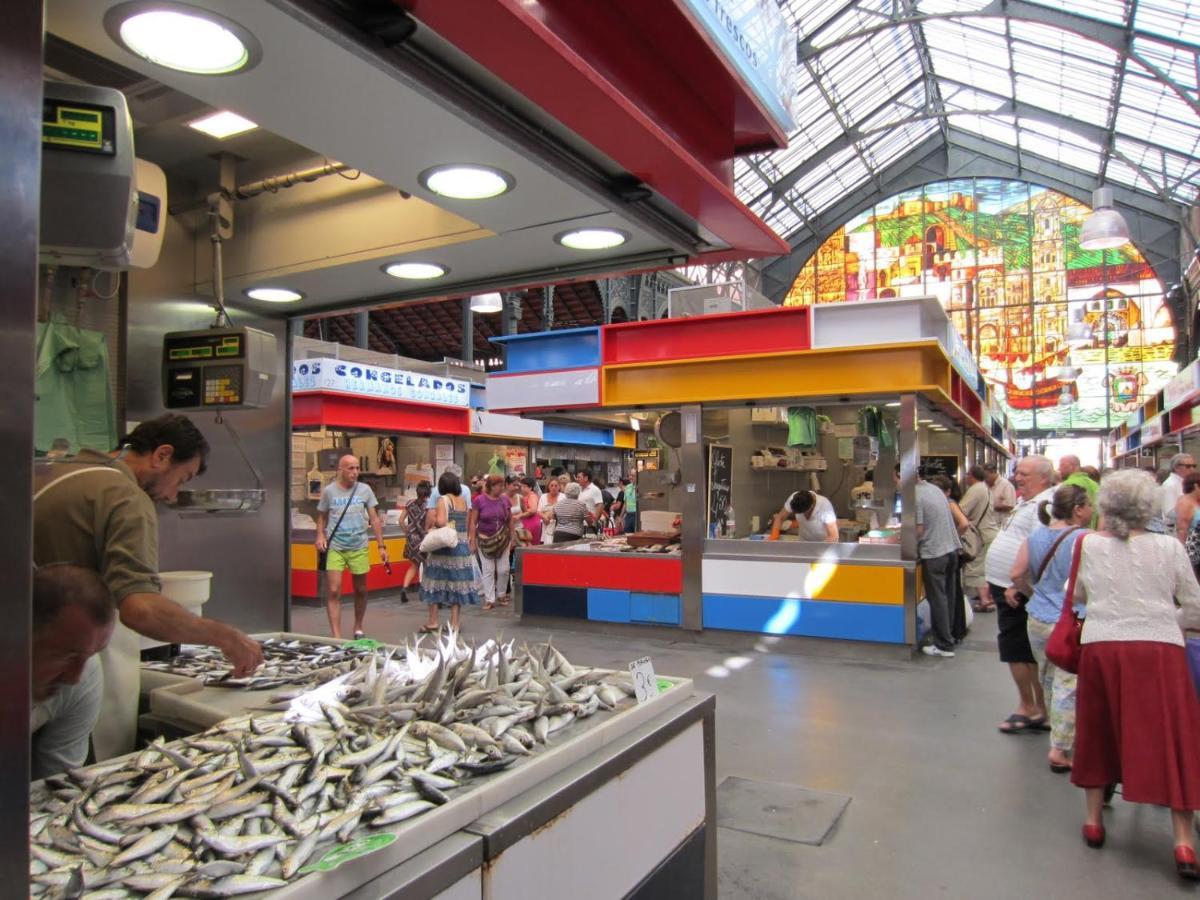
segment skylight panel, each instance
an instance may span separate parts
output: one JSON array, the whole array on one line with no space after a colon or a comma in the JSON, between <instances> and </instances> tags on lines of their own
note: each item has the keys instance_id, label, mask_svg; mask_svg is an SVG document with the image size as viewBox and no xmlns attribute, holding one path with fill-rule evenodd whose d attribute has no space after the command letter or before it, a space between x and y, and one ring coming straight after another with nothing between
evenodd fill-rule
<instances>
[{"instance_id":1,"label":"skylight panel","mask_svg":"<svg viewBox=\"0 0 1200 900\"><path fill-rule=\"evenodd\" d=\"M1137 108L1123 104L1116 121L1116 130L1121 134L1186 155L1193 156L1200 154L1200 121L1195 125L1189 126Z\"/></svg>"},{"instance_id":2,"label":"skylight panel","mask_svg":"<svg viewBox=\"0 0 1200 900\"><path fill-rule=\"evenodd\" d=\"M1134 16L1134 25L1137 29L1174 39L1189 39L1193 43L1197 43L1197 36L1200 32L1200 9L1196 5L1185 0L1140 0Z\"/></svg>"},{"instance_id":3,"label":"skylight panel","mask_svg":"<svg viewBox=\"0 0 1200 900\"><path fill-rule=\"evenodd\" d=\"M919 0L917 7L919 12L926 15L933 15L976 11L989 5L990 0Z\"/></svg>"},{"instance_id":4,"label":"skylight panel","mask_svg":"<svg viewBox=\"0 0 1200 900\"><path fill-rule=\"evenodd\" d=\"M1079 4L1072 7L1072 11L1090 18L1096 19L1113 24L1124 25L1127 13L1125 0L1087 0L1087 4ZM1059 10L1063 9L1063 4L1059 2L1047 2L1047 0L1030 0L1033 4Z\"/></svg>"},{"instance_id":5,"label":"skylight panel","mask_svg":"<svg viewBox=\"0 0 1200 900\"><path fill-rule=\"evenodd\" d=\"M877 173L883 171L886 167L913 150L939 130L938 119L930 118L911 122L878 134L872 140L865 142L863 151L872 167Z\"/></svg>"},{"instance_id":6,"label":"skylight panel","mask_svg":"<svg viewBox=\"0 0 1200 900\"><path fill-rule=\"evenodd\" d=\"M1002 99L990 93L985 93L955 84L942 83L941 92L943 103L948 110L983 111L991 111L999 108L1005 103Z\"/></svg>"},{"instance_id":7,"label":"skylight panel","mask_svg":"<svg viewBox=\"0 0 1200 900\"><path fill-rule=\"evenodd\" d=\"M924 83L913 83L909 88L893 98L892 102L858 124L864 133L887 127L909 118L926 107L926 92Z\"/></svg>"},{"instance_id":8,"label":"skylight panel","mask_svg":"<svg viewBox=\"0 0 1200 900\"><path fill-rule=\"evenodd\" d=\"M1154 185L1138 170L1130 166L1120 159L1110 155L1104 177L1104 181L1110 181L1152 194L1156 193Z\"/></svg>"},{"instance_id":9,"label":"skylight panel","mask_svg":"<svg viewBox=\"0 0 1200 900\"><path fill-rule=\"evenodd\" d=\"M1017 76L1017 98L1024 103L1085 122L1106 129L1109 119L1110 101L1108 94L1098 95L1050 84L1027 76Z\"/></svg>"},{"instance_id":10,"label":"skylight panel","mask_svg":"<svg viewBox=\"0 0 1200 900\"><path fill-rule=\"evenodd\" d=\"M1195 91L1199 85L1194 54L1145 37L1138 37L1133 40L1132 49L1133 53L1158 69L1184 88Z\"/></svg>"},{"instance_id":11,"label":"skylight panel","mask_svg":"<svg viewBox=\"0 0 1200 900\"><path fill-rule=\"evenodd\" d=\"M1022 117L1019 121L1021 150L1090 173L1098 171L1101 161L1101 147L1074 132L1043 122Z\"/></svg>"},{"instance_id":12,"label":"skylight panel","mask_svg":"<svg viewBox=\"0 0 1200 900\"><path fill-rule=\"evenodd\" d=\"M1116 65L1118 57L1116 52L1100 43L1053 26L1017 20L1012 20L1009 27L1014 40L1023 41L1040 48L1045 52L1059 53L1073 56L1079 59L1111 67Z\"/></svg>"}]
</instances>

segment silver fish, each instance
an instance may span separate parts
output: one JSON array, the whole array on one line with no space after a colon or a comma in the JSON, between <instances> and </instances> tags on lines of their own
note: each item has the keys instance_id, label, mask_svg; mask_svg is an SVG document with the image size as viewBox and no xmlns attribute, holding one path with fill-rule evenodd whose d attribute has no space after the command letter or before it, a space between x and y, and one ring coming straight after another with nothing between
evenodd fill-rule
<instances>
[{"instance_id":1,"label":"silver fish","mask_svg":"<svg viewBox=\"0 0 1200 900\"><path fill-rule=\"evenodd\" d=\"M166 828L151 832L117 855L111 862L111 866L118 867L156 852L172 841L178 830L178 826L172 825Z\"/></svg>"}]
</instances>

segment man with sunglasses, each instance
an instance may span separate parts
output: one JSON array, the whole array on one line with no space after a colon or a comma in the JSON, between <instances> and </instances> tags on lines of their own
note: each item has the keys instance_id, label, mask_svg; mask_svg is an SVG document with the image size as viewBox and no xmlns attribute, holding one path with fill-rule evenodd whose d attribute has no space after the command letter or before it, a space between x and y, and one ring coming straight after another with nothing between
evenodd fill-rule
<instances>
[{"instance_id":1,"label":"man with sunglasses","mask_svg":"<svg viewBox=\"0 0 1200 900\"><path fill-rule=\"evenodd\" d=\"M1175 533L1176 517L1175 513L1176 505L1183 493L1183 479L1197 467L1192 455L1187 453L1177 453L1169 460L1170 474L1163 483L1160 490L1161 504L1161 515L1167 534Z\"/></svg>"}]
</instances>

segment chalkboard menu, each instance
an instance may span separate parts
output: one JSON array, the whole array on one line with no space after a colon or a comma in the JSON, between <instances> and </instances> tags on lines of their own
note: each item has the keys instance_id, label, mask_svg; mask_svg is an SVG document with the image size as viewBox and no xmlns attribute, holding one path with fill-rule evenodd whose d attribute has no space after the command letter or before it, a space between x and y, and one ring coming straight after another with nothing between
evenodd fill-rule
<instances>
[{"instance_id":1,"label":"chalkboard menu","mask_svg":"<svg viewBox=\"0 0 1200 900\"><path fill-rule=\"evenodd\" d=\"M952 480L957 480L958 470L958 457L953 455L930 455L921 457L920 464L922 477L928 480L934 476L939 474L948 476Z\"/></svg>"},{"instance_id":2,"label":"chalkboard menu","mask_svg":"<svg viewBox=\"0 0 1200 900\"><path fill-rule=\"evenodd\" d=\"M723 525L726 510L731 501L731 492L733 447L725 445L711 444L708 449L708 525Z\"/></svg>"}]
</instances>

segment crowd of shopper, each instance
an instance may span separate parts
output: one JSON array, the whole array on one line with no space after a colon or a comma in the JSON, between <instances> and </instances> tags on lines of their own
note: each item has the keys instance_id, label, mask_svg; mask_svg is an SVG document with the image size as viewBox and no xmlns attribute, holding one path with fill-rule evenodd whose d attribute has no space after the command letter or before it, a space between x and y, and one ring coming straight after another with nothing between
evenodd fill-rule
<instances>
[{"instance_id":1,"label":"crowd of shopper","mask_svg":"<svg viewBox=\"0 0 1200 900\"><path fill-rule=\"evenodd\" d=\"M1044 456L1024 456L1015 465L1011 483L995 466L969 468L960 500L957 485L941 475L916 483L918 546L929 613L928 656L951 657L959 640L952 611L972 602L977 613L997 611L999 658L1008 668L1017 693L1016 708L997 728L1006 735L1035 734L1048 740L1047 763L1052 772L1064 774L1085 793L1083 840L1098 849L1105 844L1104 809L1119 788L1124 801L1166 807L1171 813L1175 866L1181 878L1200 880L1192 837L1196 810L1200 808L1200 695L1186 649L1192 631L1200 638L1200 589L1188 540L1200 523L1200 476L1189 453L1171 457L1161 479L1136 468L1102 473L1067 455L1055 466ZM1060 637L1077 627L1078 657L1064 659ZM978 530L980 553L961 555L977 544L970 531ZM958 565L949 549L957 543Z\"/></svg>"}]
</instances>

